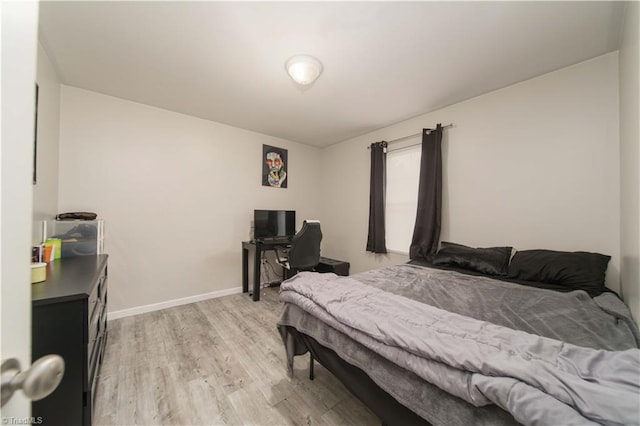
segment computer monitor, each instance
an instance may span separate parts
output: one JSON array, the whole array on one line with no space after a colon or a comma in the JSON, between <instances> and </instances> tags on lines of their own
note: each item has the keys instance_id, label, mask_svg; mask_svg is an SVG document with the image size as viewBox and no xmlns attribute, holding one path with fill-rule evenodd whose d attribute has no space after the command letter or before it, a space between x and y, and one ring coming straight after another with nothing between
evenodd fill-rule
<instances>
[{"instance_id":1,"label":"computer monitor","mask_svg":"<svg viewBox=\"0 0 640 426\"><path fill-rule=\"evenodd\" d=\"M295 217L295 211L287 210L254 210L254 239L260 240L292 237L295 233L296 218Z\"/></svg>"}]
</instances>

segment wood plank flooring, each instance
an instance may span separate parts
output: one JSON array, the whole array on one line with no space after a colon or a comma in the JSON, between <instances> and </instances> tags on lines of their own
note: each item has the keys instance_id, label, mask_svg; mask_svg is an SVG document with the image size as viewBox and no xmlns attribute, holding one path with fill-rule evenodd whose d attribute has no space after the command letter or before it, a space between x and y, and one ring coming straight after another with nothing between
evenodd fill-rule
<instances>
[{"instance_id":1,"label":"wood plank flooring","mask_svg":"<svg viewBox=\"0 0 640 426\"><path fill-rule=\"evenodd\" d=\"M251 301L247 294L239 294L111 321L104 361L99 378L95 404L94 424L99 425L380 425L379 419L348 391L332 374L316 363L315 381L308 380L308 356L296 357L294 378L287 377L284 348L275 326L281 310L277 293L279 288L265 288L258 303Z\"/></svg>"}]
</instances>

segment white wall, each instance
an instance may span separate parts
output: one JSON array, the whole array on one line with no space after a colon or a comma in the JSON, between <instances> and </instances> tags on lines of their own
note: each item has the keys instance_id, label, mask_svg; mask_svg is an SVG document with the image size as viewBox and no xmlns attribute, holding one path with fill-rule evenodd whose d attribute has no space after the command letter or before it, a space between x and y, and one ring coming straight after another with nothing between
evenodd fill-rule
<instances>
[{"instance_id":1,"label":"white wall","mask_svg":"<svg viewBox=\"0 0 640 426\"><path fill-rule=\"evenodd\" d=\"M640 136L639 119L640 114L639 107L640 90L639 86L640 66L640 39L639 30L640 4L636 2L629 2L627 6L621 47L619 56L620 88L620 137L621 173L621 294L631 309L637 322L640 317L640 211L639 207L640 189L640 176L639 171L640 159L639 140Z\"/></svg>"},{"instance_id":2,"label":"white wall","mask_svg":"<svg viewBox=\"0 0 640 426\"><path fill-rule=\"evenodd\" d=\"M456 127L444 131L445 168L442 239L480 246L510 244L520 249L539 248L598 251L612 256L607 279L609 287L620 291L621 233L626 231L625 218L639 216L620 204L620 186L632 181L624 173L637 173L637 166L621 170L618 119L618 55L613 53L375 131L323 150L62 85L59 211L83 210L96 211L107 221L107 250L111 256L111 311L240 287L240 241L248 238L253 208L289 208L298 210L298 222L307 217L319 217L323 223L323 255L350 261L352 273L408 260L403 254L373 255L365 252L368 213L369 153L365 147L375 140L389 140L419 132L422 127L453 122ZM290 189L282 190L260 187L260 155L263 142L290 149ZM638 289L634 286L624 289L625 299L637 297ZM621 79L620 88L631 83Z\"/></svg>"},{"instance_id":3,"label":"white wall","mask_svg":"<svg viewBox=\"0 0 640 426\"><path fill-rule=\"evenodd\" d=\"M314 189L319 187L320 165L316 160L320 150L296 143L64 85L61 90L60 156L60 179L59 206L61 211L96 211L106 222L105 245L110 257L110 312L223 290L239 290L241 285L241 241L249 238L254 208L297 209L298 229L305 218L317 217L319 198ZM289 149L288 189L281 189L261 186L262 143Z\"/></svg>"},{"instance_id":4,"label":"white wall","mask_svg":"<svg viewBox=\"0 0 640 426\"><path fill-rule=\"evenodd\" d=\"M37 135L37 182L33 187L33 222L32 243L39 243L41 238L41 221L51 219L58 213L58 168L59 134L60 82L57 74L50 60L42 46L38 44L37 80L39 91Z\"/></svg>"},{"instance_id":5,"label":"white wall","mask_svg":"<svg viewBox=\"0 0 640 426\"><path fill-rule=\"evenodd\" d=\"M409 260L405 255L375 255L365 252L368 216L369 182L369 143L381 140L391 140L420 132L422 128L453 122L455 127L445 130L443 141L444 173L442 239L475 246L512 245L519 249L539 248L595 251L611 255L607 280L612 289L619 290L620 255L620 195L618 88L618 58L615 52L441 109L330 147L323 151L323 199L327 201L321 215L325 237L323 249L327 255L350 261L354 272Z\"/></svg>"}]
</instances>

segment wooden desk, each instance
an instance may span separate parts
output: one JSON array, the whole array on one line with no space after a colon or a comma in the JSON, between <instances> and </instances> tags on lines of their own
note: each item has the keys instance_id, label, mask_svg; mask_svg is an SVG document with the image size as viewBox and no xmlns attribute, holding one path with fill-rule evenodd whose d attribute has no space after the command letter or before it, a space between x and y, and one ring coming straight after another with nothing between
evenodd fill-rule
<instances>
[{"instance_id":1,"label":"wooden desk","mask_svg":"<svg viewBox=\"0 0 640 426\"><path fill-rule=\"evenodd\" d=\"M278 248L284 248L289 247L289 244L281 243L269 243L253 241L242 241L242 287L243 293L249 292L249 254L253 253L253 274L252 297L253 301L260 301L260 296L261 256L262 252L267 251L272 251Z\"/></svg>"}]
</instances>

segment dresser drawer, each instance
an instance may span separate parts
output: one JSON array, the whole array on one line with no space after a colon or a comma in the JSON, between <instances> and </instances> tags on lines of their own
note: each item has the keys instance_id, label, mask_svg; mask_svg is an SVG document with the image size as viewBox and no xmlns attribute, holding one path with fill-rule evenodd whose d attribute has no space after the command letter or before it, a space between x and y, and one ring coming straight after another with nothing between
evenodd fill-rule
<instances>
[{"instance_id":1,"label":"dresser drawer","mask_svg":"<svg viewBox=\"0 0 640 426\"><path fill-rule=\"evenodd\" d=\"M90 359L94 350L95 344L100 334L102 324L101 320L102 314L104 307L102 304L98 304L98 308L97 308L95 313L89 324L88 333L88 344L87 342L89 360Z\"/></svg>"},{"instance_id":2,"label":"dresser drawer","mask_svg":"<svg viewBox=\"0 0 640 426\"><path fill-rule=\"evenodd\" d=\"M105 334L107 329L107 315L106 302L103 306L103 308L100 323L100 334Z\"/></svg>"},{"instance_id":3,"label":"dresser drawer","mask_svg":"<svg viewBox=\"0 0 640 426\"><path fill-rule=\"evenodd\" d=\"M99 333L100 329L100 315L97 311L94 316L89 325L88 332L88 343L91 347L91 343L95 341ZM98 309L95 310L98 311Z\"/></svg>"},{"instance_id":4,"label":"dresser drawer","mask_svg":"<svg viewBox=\"0 0 640 426\"><path fill-rule=\"evenodd\" d=\"M106 268L105 271L103 271L102 275L99 280L98 286L98 298L104 303L106 300L107 285L107 281Z\"/></svg>"},{"instance_id":5,"label":"dresser drawer","mask_svg":"<svg viewBox=\"0 0 640 426\"><path fill-rule=\"evenodd\" d=\"M88 318L88 343L91 348L91 343L96 339L98 327L95 322L99 322L106 303L106 285L107 277L105 268L101 274L96 285L88 298L87 306Z\"/></svg>"},{"instance_id":6,"label":"dresser drawer","mask_svg":"<svg viewBox=\"0 0 640 426\"><path fill-rule=\"evenodd\" d=\"M98 312L99 304L104 302L104 293L106 289L106 270L102 272L102 273L95 287L91 293L88 298L88 308L87 308L89 323L91 323L95 314Z\"/></svg>"},{"instance_id":7,"label":"dresser drawer","mask_svg":"<svg viewBox=\"0 0 640 426\"><path fill-rule=\"evenodd\" d=\"M91 353L89 357L89 366L88 370L89 374L89 388L93 387L95 381L95 377L98 369L98 361L100 357L101 349L104 340L100 334L94 343Z\"/></svg>"}]
</instances>

